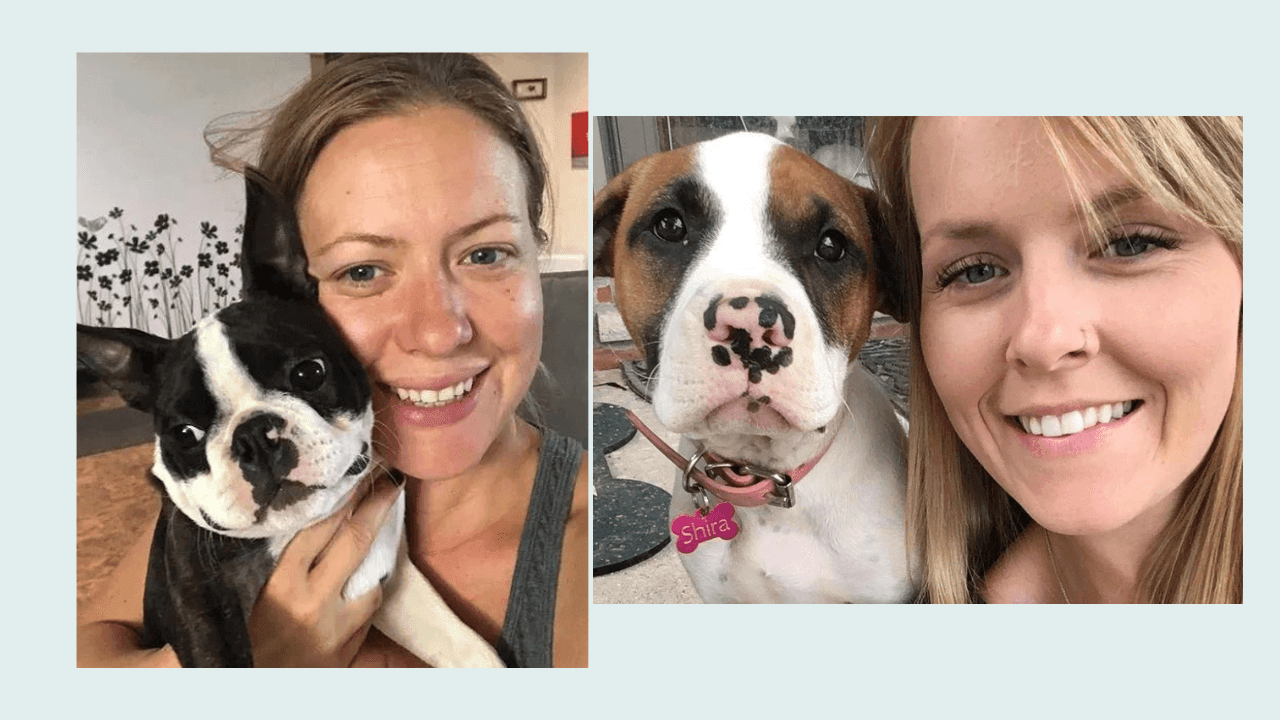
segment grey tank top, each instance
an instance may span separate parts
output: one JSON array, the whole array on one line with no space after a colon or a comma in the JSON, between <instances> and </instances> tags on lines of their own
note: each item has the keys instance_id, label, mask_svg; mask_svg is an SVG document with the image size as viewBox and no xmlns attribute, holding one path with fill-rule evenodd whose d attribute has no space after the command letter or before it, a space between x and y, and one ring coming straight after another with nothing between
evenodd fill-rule
<instances>
[{"instance_id":1,"label":"grey tank top","mask_svg":"<svg viewBox=\"0 0 1280 720\"><path fill-rule=\"evenodd\" d=\"M508 667L551 667L553 635L558 578L565 525L570 511L575 482L583 450L577 441L563 436L548 428L542 428L542 443L528 513L524 524L501 635L496 650Z\"/></svg>"}]
</instances>

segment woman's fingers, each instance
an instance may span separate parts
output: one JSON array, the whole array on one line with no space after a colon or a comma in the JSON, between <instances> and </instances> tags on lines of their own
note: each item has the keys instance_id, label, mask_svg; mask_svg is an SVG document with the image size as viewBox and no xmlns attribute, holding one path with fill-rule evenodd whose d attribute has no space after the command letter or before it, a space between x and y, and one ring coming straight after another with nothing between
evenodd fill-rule
<instances>
[{"instance_id":1,"label":"woman's fingers","mask_svg":"<svg viewBox=\"0 0 1280 720\"><path fill-rule=\"evenodd\" d=\"M362 481L346 506L324 520L299 531L294 537L281 555L276 567L290 566L304 574L309 572L330 542L340 526L351 516L355 508L367 494L371 481L366 479Z\"/></svg>"},{"instance_id":2,"label":"woman's fingers","mask_svg":"<svg viewBox=\"0 0 1280 720\"><path fill-rule=\"evenodd\" d=\"M365 558L384 521L399 497L401 488L384 475L375 481L370 494L360 501L352 513L336 530L312 569L311 580L318 587L341 587Z\"/></svg>"}]
</instances>

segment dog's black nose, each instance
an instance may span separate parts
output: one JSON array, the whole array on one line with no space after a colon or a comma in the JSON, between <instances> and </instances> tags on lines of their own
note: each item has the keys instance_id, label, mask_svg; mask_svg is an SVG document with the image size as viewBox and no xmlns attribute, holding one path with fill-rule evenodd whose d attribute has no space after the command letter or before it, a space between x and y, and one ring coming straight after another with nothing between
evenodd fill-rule
<instances>
[{"instance_id":1,"label":"dog's black nose","mask_svg":"<svg viewBox=\"0 0 1280 720\"><path fill-rule=\"evenodd\" d=\"M298 454L296 446L292 441L279 437L287 422L279 416L268 412L255 415L240 423L233 434L231 445L232 456L238 462L245 477L255 488L255 500L259 489L273 494L280 479L284 478L297 466Z\"/></svg>"}]
</instances>

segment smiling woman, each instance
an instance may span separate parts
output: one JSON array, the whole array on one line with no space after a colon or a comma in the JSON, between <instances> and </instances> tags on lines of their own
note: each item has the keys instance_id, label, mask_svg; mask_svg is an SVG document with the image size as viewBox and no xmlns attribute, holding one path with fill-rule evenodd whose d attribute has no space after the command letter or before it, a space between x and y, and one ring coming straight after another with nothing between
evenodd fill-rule
<instances>
[{"instance_id":1,"label":"smiling woman","mask_svg":"<svg viewBox=\"0 0 1280 720\"><path fill-rule=\"evenodd\" d=\"M874 169L904 259L913 323L910 501L915 535L925 553L928 598L936 602L1240 602L1242 598L1242 497L1241 420L1243 127L1239 119L1095 118L1041 120L1033 118L892 118L877 123L871 144Z\"/></svg>"},{"instance_id":2,"label":"smiling woman","mask_svg":"<svg viewBox=\"0 0 1280 720\"><path fill-rule=\"evenodd\" d=\"M510 666L586 664L586 468L580 447L516 414L539 366L543 319L537 255L548 239L542 227L548 172L530 126L502 79L472 55L347 56L323 70L279 109L264 138L258 169L295 203L309 274L316 280L319 300L370 373L376 416L374 444L389 464L408 475L406 519L410 561L434 582L456 613L495 647ZM408 653L374 631L353 658L355 664L415 664ZM533 567L551 568L551 575L534 580ZM574 461L552 472L561 454ZM564 538L547 545L532 541L539 537ZM282 594L275 597L285 608L293 602Z\"/></svg>"}]
</instances>

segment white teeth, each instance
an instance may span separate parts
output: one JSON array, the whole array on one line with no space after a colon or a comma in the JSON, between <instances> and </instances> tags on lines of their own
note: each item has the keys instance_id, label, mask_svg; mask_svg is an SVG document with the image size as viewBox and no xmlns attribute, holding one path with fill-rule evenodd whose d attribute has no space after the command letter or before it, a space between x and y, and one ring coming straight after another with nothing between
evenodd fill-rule
<instances>
[{"instance_id":1,"label":"white teeth","mask_svg":"<svg viewBox=\"0 0 1280 720\"><path fill-rule=\"evenodd\" d=\"M426 406L440 406L457 400L461 398L472 389L474 382L474 376L453 386L438 390L415 390L399 388L392 388L402 400L408 400L416 404Z\"/></svg>"},{"instance_id":2,"label":"white teeth","mask_svg":"<svg viewBox=\"0 0 1280 720\"><path fill-rule=\"evenodd\" d=\"M1043 416L1040 420L1042 431L1042 435L1046 437L1057 437L1063 434L1060 418L1056 416Z\"/></svg>"},{"instance_id":3,"label":"white teeth","mask_svg":"<svg viewBox=\"0 0 1280 720\"><path fill-rule=\"evenodd\" d=\"M1107 423L1120 419L1133 410L1135 403L1131 400L1070 411L1061 415L1031 416L1018 416L1018 420L1023 429L1030 434L1048 437L1059 437L1075 434L1101 423Z\"/></svg>"}]
</instances>

